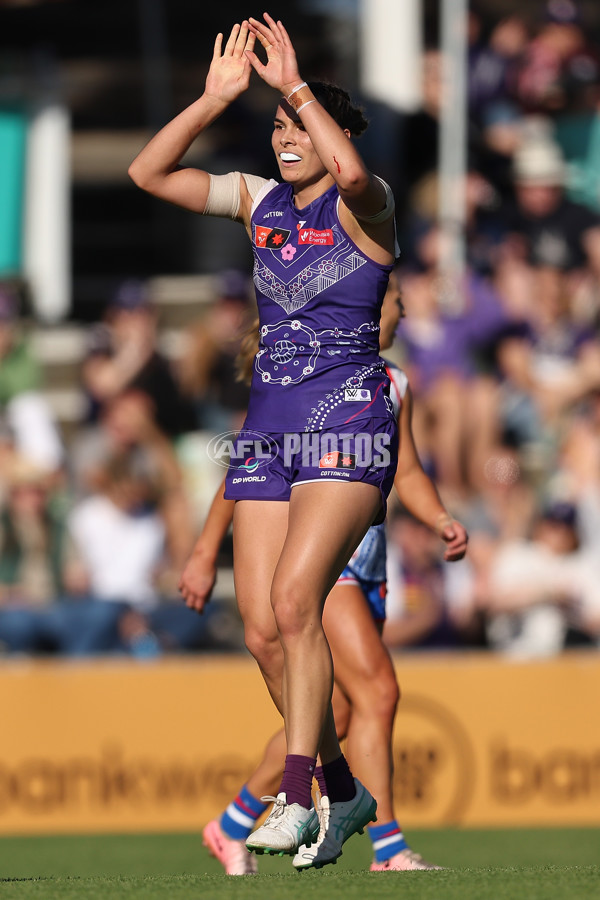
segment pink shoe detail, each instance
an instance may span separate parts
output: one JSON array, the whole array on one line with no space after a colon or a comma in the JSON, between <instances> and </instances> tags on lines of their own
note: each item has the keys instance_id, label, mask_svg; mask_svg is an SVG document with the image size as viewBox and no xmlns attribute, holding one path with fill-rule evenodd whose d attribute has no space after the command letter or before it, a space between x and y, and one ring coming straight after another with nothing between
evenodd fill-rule
<instances>
[{"instance_id":1,"label":"pink shoe detail","mask_svg":"<svg viewBox=\"0 0 600 900\"><path fill-rule=\"evenodd\" d=\"M217 819L208 822L203 831L203 843L208 849L211 855L215 857L222 865L227 875L251 875L257 873L257 861L246 848L245 841L228 838L223 832Z\"/></svg>"},{"instance_id":2,"label":"pink shoe detail","mask_svg":"<svg viewBox=\"0 0 600 900\"><path fill-rule=\"evenodd\" d=\"M374 861L370 867L370 871L399 871L422 870L441 870L443 867L426 862L421 855L413 851L409 848L406 848L389 859L381 863Z\"/></svg>"}]
</instances>

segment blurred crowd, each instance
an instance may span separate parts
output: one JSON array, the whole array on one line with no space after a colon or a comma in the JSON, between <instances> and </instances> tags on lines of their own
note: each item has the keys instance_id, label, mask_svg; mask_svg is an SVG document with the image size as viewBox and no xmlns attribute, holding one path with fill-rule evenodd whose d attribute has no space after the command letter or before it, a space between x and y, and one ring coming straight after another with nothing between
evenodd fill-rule
<instances>
[{"instance_id":1,"label":"blurred crowd","mask_svg":"<svg viewBox=\"0 0 600 900\"><path fill-rule=\"evenodd\" d=\"M437 562L429 573L426 558L437 558L438 548L419 526L400 516L391 529L404 585L391 599L422 614L419 642L481 643L504 653L522 657L552 654L566 646L597 644L600 633L600 428L600 47L590 43L580 8L570 0L550 0L536 23L517 13L490 24L472 3L468 23L468 146L464 193L466 209L465 263L456 301L440 266L448 238L438 225L437 162L440 108L443 99L442 60L437 48L424 53L423 108L404 119L404 183L396 190L402 199L400 269L407 315L398 333L397 358L407 372L415 397L415 434L420 453L453 513L467 526L471 537L468 560L444 572ZM390 641L404 643L403 624L390 626Z\"/></svg>"},{"instance_id":2,"label":"blurred crowd","mask_svg":"<svg viewBox=\"0 0 600 900\"><path fill-rule=\"evenodd\" d=\"M458 292L460 303L448 303L448 284L440 272L445 236L438 223L439 114L443 96L441 55L435 47L423 53L423 108L403 117L395 187L402 254L398 270L406 313L390 356L406 370L415 398L414 432L419 453L449 509L470 531L469 553L462 563L443 564L439 539L392 502L389 517L389 616L385 636L391 648L483 648L520 659L550 656L572 646L598 646L600 639L600 47L590 44L578 6L569 0L550 0L537 23L515 14L489 25L473 5L469 14L468 165L464 187L466 202L466 261ZM43 396L40 368L28 339L21 287L7 281L0 288L0 653L127 654L148 658L168 652L242 648L232 609L216 595L203 618L185 608L177 594L177 580L208 507L189 490L189 439L237 429L243 420L248 388L236 375L235 359L253 318L250 279L244 272L228 271L215 280L215 297L184 335L183 347L174 361L160 351L160 323L146 284L134 279L119 284L101 321L90 327L80 377L87 410L71 440L65 441Z\"/></svg>"},{"instance_id":3,"label":"blurred crowd","mask_svg":"<svg viewBox=\"0 0 600 900\"><path fill-rule=\"evenodd\" d=\"M42 386L42 377L19 307L24 298L13 284L0 284L0 399L3 426L0 435L0 653L63 653L69 655L116 653L152 658L166 652L238 649L241 645L238 622L231 607L215 601L202 617L186 608L177 592L179 577L206 512L186 480L184 437L241 425L248 389L235 381L234 360L250 307L247 276L224 272L216 298L199 321L186 331L187 345L177 365L160 349L158 316L146 283L133 279L121 283L109 301L103 320L89 327L78 382L85 398L85 414L67 442L55 420ZM207 459L196 456L194 462L206 466Z\"/></svg>"}]
</instances>

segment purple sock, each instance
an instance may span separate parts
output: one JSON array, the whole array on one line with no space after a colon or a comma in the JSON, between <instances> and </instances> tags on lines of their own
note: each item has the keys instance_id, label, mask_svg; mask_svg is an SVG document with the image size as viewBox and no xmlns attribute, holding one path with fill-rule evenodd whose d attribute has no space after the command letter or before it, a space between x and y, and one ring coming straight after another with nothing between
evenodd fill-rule
<instances>
[{"instance_id":1,"label":"purple sock","mask_svg":"<svg viewBox=\"0 0 600 900\"><path fill-rule=\"evenodd\" d=\"M318 784L319 790L321 796L327 796L327 787L324 776L322 766L317 766L315 770L314 776Z\"/></svg>"},{"instance_id":2,"label":"purple sock","mask_svg":"<svg viewBox=\"0 0 600 900\"><path fill-rule=\"evenodd\" d=\"M312 800L311 791L316 762L315 758L299 755L288 754L286 757L283 777L279 791L285 793L288 804L297 803L306 809L310 808Z\"/></svg>"},{"instance_id":3,"label":"purple sock","mask_svg":"<svg viewBox=\"0 0 600 900\"><path fill-rule=\"evenodd\" d=\"M340 755L337 759L322 766L322 775L325 785L324 793L329 797L330 802L344 802L353 799L356 793L356 789L353 777L346 760L344 756Z\"/></svg>"}]
</instances>

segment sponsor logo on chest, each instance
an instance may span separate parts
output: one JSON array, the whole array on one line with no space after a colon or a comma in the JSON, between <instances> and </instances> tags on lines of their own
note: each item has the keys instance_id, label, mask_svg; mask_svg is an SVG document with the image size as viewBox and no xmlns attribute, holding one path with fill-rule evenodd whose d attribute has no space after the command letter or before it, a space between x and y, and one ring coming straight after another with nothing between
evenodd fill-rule
<instances>
[{"instance_id":1,"label":"sponsor logo on chest","mask_svg":"<svg viewBox=\"0 0 600 900\"><path fill-rule=\"evenodd\" d=\"M298 242L301 246L302 244L325 245L334 245L334 240L332 229L319 230L311 228L299 228L298 235Z\"/></svg>"}]
</instances>

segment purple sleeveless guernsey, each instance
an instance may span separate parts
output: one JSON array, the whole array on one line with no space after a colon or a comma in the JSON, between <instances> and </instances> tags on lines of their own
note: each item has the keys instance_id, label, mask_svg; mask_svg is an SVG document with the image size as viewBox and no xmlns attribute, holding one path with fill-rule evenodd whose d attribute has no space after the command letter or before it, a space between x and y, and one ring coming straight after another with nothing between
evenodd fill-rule
<instances>
[{"instance_id":1,"label":"purple sleeveless guernsey","mask_svg":"<svg viewBox=\"0 0 600 900\"><path fill-rule=\"evenodd\" d=\"M284 183L275 185L258 203L252 214L252 238L254 257L254 279L260 322L260 344L254 363L251 391L245 427L269 432L286 432L355 429L356 424L370 418L386 419L395 416L389 398L389 379L379 353L379 322L381 305L392 266L378 264L361 252L342 228L337 213L339 194L335 185L303 209L295 208L292 187Z\"/></svg>"}]
</instances>

